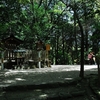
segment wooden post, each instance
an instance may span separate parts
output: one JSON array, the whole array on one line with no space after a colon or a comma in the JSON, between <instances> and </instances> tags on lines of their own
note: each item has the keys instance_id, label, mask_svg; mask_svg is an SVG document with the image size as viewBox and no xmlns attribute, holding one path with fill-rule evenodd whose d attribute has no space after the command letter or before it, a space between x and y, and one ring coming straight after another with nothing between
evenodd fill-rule
<instances>
[{"instance_id":1,"label":"wooden post","mask_svg":"<svg viewBox=\"0 0 100 100\"><path fill-rule=\"evenodd\" d=\"M49 67L49 63L48 54L48 50L46 50L46 55L47 67Z\"/></svg>"},{"instance_id":2,"label":"wooden post","mask_svg":"<svg viewBox=\"0 0 100 100\"><path fill-rule=\"evenodd\" d=\"M4 52L2 50L1 55L1 68L3 71L4 67Z\"/></svg>"},{"instance_id":3,"label":"wooden post","mask_svg":"<svg viewBox=\"0 0 100 100\"><path fill-rule=\"evenodd\" d=\"M47 63L47 67L50 67L49 56L50 45L48 44L46 44L46 55Z\"/></svg>"},{"instance_id":4,"label":"wooden post","mask_svg":"<svg viewBox=\"0 0 100 100\"><path fill-rule=\"evenodd\" d=\"M41 68L41 51L39 51L38 54L39 59L38 64L39 68Z\"/></svg>"}]
</instances>

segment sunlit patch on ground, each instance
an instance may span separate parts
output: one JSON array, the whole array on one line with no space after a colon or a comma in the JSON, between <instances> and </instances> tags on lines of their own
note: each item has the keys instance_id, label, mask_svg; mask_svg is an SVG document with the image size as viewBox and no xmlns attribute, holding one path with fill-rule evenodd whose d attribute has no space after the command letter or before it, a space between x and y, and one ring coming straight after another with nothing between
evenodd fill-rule
<instances>
[{"instance_id":1,"label":"sunlit patch on ground","mask_svg":"<svg viewBox=\"0 0 100 100\"><path fill-rule=\"evenodd\" d=\"M73 78L65 78L65 80L73 80Z\"/></svg>"},{"instance_id":2,"label":"sunlit patch on ground","mask_svg":"<svg viewBox=\"0 0 100 100\"><path fill-rule=\"evenodd\" d=\"M43 94L39 96L40 99L47 98L49 96L47 94Z\"/></svg>"},{"instance_id":3,"label":"sunlit patch on ground","mask_svg":"<svg viewBox=\"0 0 100 100\"><path fill-rule=\"evenodd\" d=\"M5 81L3 82L5 83L15 83L15 80L7 80Z\"/></svg>"}]
</instances>

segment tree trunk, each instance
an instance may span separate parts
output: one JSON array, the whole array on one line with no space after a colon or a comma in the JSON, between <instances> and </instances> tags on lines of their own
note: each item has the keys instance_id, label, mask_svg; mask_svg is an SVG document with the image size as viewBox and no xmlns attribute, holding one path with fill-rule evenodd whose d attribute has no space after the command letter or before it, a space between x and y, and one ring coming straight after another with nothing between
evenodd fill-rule
<instances>
[{"instance_id":1,"label":"tree trunk","mask_svg":"<svg viewBox=\"0 0 100 100\"><path fill-rule=\"evenodd\" d=\"M78 22L79 28L80 26L81 38L81 60L80 64L81 62L80 71L80 75L78 75L82 78L84 78L84 37L83 28L81 23L79 19L77 14L75 14Z\"/></svg>"},{"instance_id":2,"label":"tree trunk","mask_svg":"<svg viewBox=\"0 0 100 100\"><path fill-rule=\"evenodd\" d=\"M65 64L65 50L64 41L64 37L63 28L62 31L62 43L63 47L62 45L63 55L63 64Z\"/></svg>"},{"instance_id":3,"label":"tree trunk","mask_svg":"<svg viewBox=\"0 0 100 100\"><path fill-rule=\"evenodd\" d=\"M55 51L56 55L56 64L58 64L58 35L56 35L56 47Z\"/></svg>"},{"instance_id":4,"label":"tree trunk","mask_svg":"<svg viewBox=\"0 0 100 100\"><path fill-rule=\"evenodd\" d=\"M100 64L99 63L97 65L98 66L98 84L100 84ZM99 86L100 86L100 85Z\"/></svg>"}]
</instances>

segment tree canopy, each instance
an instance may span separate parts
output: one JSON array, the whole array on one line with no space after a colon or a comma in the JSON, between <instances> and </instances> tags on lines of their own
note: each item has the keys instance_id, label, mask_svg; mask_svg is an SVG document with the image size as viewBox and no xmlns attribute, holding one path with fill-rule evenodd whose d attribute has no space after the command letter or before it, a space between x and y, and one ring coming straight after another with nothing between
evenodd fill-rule
<instances>
[{"instance_id":1,"label":"tree canopy","mask_svg":"<svg viewBox=\"0 0 100 100\"><path fill-rule=\"evenodd\" d=\"M77 64L81 61L83 64L82 59L86 59L87 53L91 50L92 50L96 53L97 53L99 49L100 37L100 33L99 35L100 29L100 1L98 0L0 0L0 39L6 38L6 37L12 33L17 37L23 40L24 42L23 46L21 47L28 49L35 49L35 42L38 40L42 40L45 44L48 43L51 45L52 49L50 52L51 56L51 60L57 64L72 64L77 63ZM82 57L83 57L81 60L80 56L83 55Z\"/></svg>"}]
</instances>

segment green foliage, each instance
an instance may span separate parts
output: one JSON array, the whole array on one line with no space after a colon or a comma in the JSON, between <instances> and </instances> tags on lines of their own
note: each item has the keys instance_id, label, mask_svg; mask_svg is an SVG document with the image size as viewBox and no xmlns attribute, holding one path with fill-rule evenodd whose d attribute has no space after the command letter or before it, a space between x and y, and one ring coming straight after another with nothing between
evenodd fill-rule
<instances>
[{"instance_id":1,"label":"green foliage","mask_svg":"<svg viewBox=\"0 0 100 100\"><path fill-rule=\"evenodd\" d=\"M53 55L57 56L56 59L60 62L58 63L72 64L74 60L80 57L80 50L77 49L81 47L81 39L82 39L78 21L79 20L84 32L84 36L87 37L84 42L86 43L87 42L88 43L87 47L89 47L87 49L93 48L93 45L95 42L98 43L100 36L99 37L100 27L100 16L99 11L100 13L100 6L99 8L100 3L95 0L69 0L65 1L61 0L1 0L0 3L0 13L1 11L0 18L0 37L1 39L6 37L11 33L12 33L19 38L25 41L23 46L29 48L34 49L35 47L35 42L40 39L44 42L47 43L49 42L54 50L52 51ZM73 52L77 53L73 57ZM85 49L87 48L84 45Z\"/></svg>"},{"instance_id":2,"label":"green foliage","mask_svg":"<svg viewBox=\"0 0 100 100\"><path fill-rule=\"evenodd\" d=\"M30 2L32 0L17 0L20 2L18 3L25 4L26 4Z\"/></svg>"},{"instance_id":3,"label":"green foliage","mask_svg":"<svg viewBox=\"0 0 100 100\"><path fill-rule=\"evenodd\" d=\"M5 33L9 26L9 24L7 23L4 24L0 23L0 33Z\"/></svg>"},{"instance_id":4,"label":"green foliage","mask_svg":"<svg viewBox=\"0 0 100 100\"><path fill-rule=\"evenodd\" d=\"M96 60L97 64L100 64L100 50L96 55Z\"/></svg>"},{"instance_id":5,"label":"green foliage","mask_svg":"<svg viewBox=\"0 0 100 100\"><path fill-rule=\"evenodd\" d=\"M61 14L62 12L66 7L60 0L59 2L58 2L54 5L53 12L56 14Z\"/></svg>"}]
</instances>

